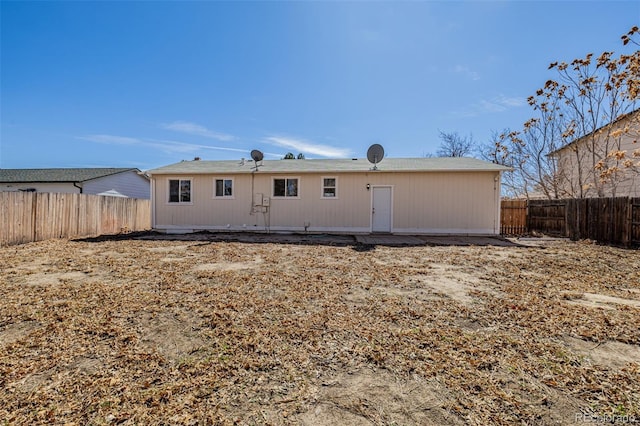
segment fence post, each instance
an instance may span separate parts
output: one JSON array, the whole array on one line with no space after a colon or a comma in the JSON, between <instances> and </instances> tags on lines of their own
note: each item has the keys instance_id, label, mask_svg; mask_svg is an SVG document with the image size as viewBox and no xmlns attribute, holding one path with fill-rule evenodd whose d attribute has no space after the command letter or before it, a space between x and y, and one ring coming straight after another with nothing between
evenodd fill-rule
<instances>
[{"instance_id":1,"label":"fence post","mask_svg":"<svg viewBox=\"0 0 640 426\"><path fill-rule=\"evenodd\" d=\"M37 201L38 193L33 191L32 196L32 209L31 213L32 223L32 232L31 241L37 241Z\"/></svg>"},{"instance_id":2,"label":"fence post","mask_svg":"<svg viewBox=\"0 0 640 426\"><path fill-rule=\"evenodd\" d=\"M626 213L626 222L624 227L623 236L623 243L626 248L630 248L632 244L633 234L634 229L633 228L633 211L634 205L632 197L628 197L626 205L627 212Z\"/></svg>"},{"instance_id":3,"label":"fence post","mask_svg":"<svg viewBox=\"0 0 640 426\"><path fill-rule=\"evenodd\" d=\"M531 211L530 209L531 203L530 203L528 198L527 197L526 204L526 209L525 215L526 215L524 220L527 225L527 232L531 232Z\"/></svg>"},{"instance_id":4,"label":"fence post","mask_svg":"<svg viewBox=\"0 0 640 426\"><path fill-rule=\"evenodd\" d=\"M583 202L584 198L583 200L582 198L577 200L576 205L576 223L575 227L576 231L574 240L579 240L581 237L582 224L581 217L582 219L581 209Z\"/></svg>"},{"instance_id":5,"label":"fence post","mask_svg":"<svg viewBox=\"0 0 640 426\"><path fill-rule=\"evenodd\" d=\"M564 236L568 238L570 234L569 215L570 204L569 200L565 200L564 203L564 225L565 223L564 230Z\"/></svg>"}]
</instances>

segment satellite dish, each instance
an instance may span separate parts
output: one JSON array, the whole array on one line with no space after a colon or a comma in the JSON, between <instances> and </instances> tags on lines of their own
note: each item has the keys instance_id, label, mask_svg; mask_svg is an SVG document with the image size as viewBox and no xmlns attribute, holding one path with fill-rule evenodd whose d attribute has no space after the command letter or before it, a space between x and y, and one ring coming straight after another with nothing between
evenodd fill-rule
<instances>
[{"instance_id":1,"label":"satellite dish","mask_svg":"<svg viewBox=\"0 0 640 426\"><path fill-rule=\"evenodd\" d=\"M383 147L379 144L374 144L369 147L367 154L367 158L370 163L374 164L372 170L377 170L377 164L383 159L384 155L384 151Z\"/></svg>"},{"instance_id":2,"label":"satellite dish","mask_svg":"<svg viewBox=\"0 0 640 426\"><path fill-rule=\"evenodd\" d=\"M262 161L264 156L262 152L256 149L255 149L251 151L251 158L256 162Z\"/></svg>"},{"instance_id":3,"label":"satellite dish","mask_svg":"<svg viewBox=\"0 0 640 426\"><path fill-rule=\"evenodd\" d=\"M262 152L259 150L255 149L251 151L251 157L254 161L256 165L252 168L254 171L258 171L258 167L262 164L258 164L258 162L262 161L264 156Z\"/></svg>"}]
</instances>

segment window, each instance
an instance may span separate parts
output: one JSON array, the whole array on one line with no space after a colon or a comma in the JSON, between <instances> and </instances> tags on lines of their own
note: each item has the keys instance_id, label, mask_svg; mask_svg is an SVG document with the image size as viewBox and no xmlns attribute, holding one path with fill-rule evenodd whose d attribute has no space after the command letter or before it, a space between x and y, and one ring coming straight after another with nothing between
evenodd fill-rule
<instances>
[{"instance_id":1,"label":"window","mask_svg":"<svg viewBox=\"0 0 640 426\"><path fill-rule=\"evenodd\" d=\"M233 198L233 179L228 178L215 179L215 197L226 198Z\"/></svg>"},{"instance_id":2,"label":"window","mask_svg":"<svg viewBox=\"0 0 640 426\"><path fill-rule=\"evenodd\" d=\"M298 178L278 178L273 180L273 197L298 197Z\"/></svg>"},{"instance_id":3,"label":"window","mask_svg":"<svg viewBox=\"0 0 640 426\"><path fill-rule=\"evenodd\" d=\"M191 203L191 179L169 179L169 203Z\"/></svg>"},{"instance_id":4,"label":"window","mask_svg":"<svg viewBox=\"0 0 640 426\"><path fill-rule=\"evenodd\" d=\"M333 177L328 177L326 178L322 178L322 198L337 198L337 178Z\"/></svg>"}]
</instances>

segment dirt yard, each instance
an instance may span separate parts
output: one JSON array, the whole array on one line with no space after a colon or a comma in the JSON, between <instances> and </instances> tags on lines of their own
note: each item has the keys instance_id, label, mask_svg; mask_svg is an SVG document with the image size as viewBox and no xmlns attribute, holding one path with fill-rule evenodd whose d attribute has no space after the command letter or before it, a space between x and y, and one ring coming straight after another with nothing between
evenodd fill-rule
<instances>
[{"instance_id":1,"label":"dirt yard","mask_svg":"<svg viewBox=\"0 0 640 426\"><path fill-rule=\"evenodd\" d=\"M429 246L397 247L360 245L343 240L294 240L247 242L213 241L206 236L158 240L134 238L75 241L57 240L0 248L0 424L241 424L354 425L573 424L588 420L640 421L640 252L577 242L551 242L543 245Z\"/></svg>"}]
</instances>

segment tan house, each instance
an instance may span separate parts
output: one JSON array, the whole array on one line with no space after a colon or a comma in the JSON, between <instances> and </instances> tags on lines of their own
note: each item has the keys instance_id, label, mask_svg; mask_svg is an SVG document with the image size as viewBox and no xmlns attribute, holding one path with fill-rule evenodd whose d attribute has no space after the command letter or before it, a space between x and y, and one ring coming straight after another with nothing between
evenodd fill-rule
<instances>
[{"instance_id":1,"label":"tan house","mask_svg":"<svg viewBox=\"0 0 640 426\"><path fill-rule=\"evenodd\" d=\"M557 159L557 182L561 198L619 197L623 196L640 197L640 108L619 117L614 121L583 137L579 138L559 149L549 154Z\"/></svg>"},{"instance_id":2,"label":"tan house","mask_svg":"<svg viewBox=\"0 0 640 426\"><path fill-rule=\"evenodd\" d=\"M154 229L167 232L188 232L201 230L222 231L247 231L347 233L446 234L497 235L500 230L500 174L510 168L471 158L387 158L377 164L377 171L366 159L314 160L218 161L185 161L149 171L152 187L152 225Z\"/></svg>"}]
</instances>

